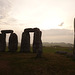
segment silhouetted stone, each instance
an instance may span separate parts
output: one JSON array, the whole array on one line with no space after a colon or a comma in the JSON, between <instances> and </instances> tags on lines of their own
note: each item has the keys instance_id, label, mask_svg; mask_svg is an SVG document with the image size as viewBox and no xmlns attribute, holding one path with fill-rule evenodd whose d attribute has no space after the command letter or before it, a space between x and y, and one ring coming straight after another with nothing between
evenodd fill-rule
<instances>
[{"instance_id":1,"label":"silhouetted stone","mask_svg":"<svg viewBox=\"0 0 75 75\"><path fill-rule=\"evenodd\" d=\"M33 45L33 53L37 53L37 57L41 57L42 51L42 43L41 39L42 31L41 33L40 29L36 28L31 29L33 28L28 28L26 29L25 29L22 35L21 46L21 52L30 52L30 36L29 32L34 32Z\"/></svg>"},{"instance_id":2,"label":"silhouetted stone","mask_svg":"<svg viewBox=\"0 0 75 75\"><path fill-rule=\"evenodd\" d=\"M64 55L68 53L65 51L56 51L55 53Z\"/></svg>"},{"instance_id":3,"label":"silhouetted stone","mask_svg":"<svg viewBox=\"0 0 75 75\"><path fill-rule=\"evenodd\" d=\"M4 34L0 34L0 52L4 52L6 47L5 36Z\"/></svg>"},{"instance_id":4,"label":"silhouetted stone","mask_svg":"<svg viewBox=\"0 0 75 75\"><path fill-rule=\"evenodd\" d=\"M33 29L35 30L34 34L33 45L33 53L41 52L42 54L42 43L41 38L42 32L37 28Z\"/></svg>"},{"instance_id":5,"label":"silhouetted stone","mask_svg":"<svg viewBox=\"0 0 75 75\"><path fill-rule=\"evenodd\" d=\"M75 60L75 17L74 19L74 45L73 54Z\"/></svg>"},{"instance_id":6,"label":"silhouetted stone","mask_svg":"<svg viewBox=\"0 0 75 75\"><path fill-rule=\"evenodd\" d=\"M24 32L34 32L34 29L32 28L28 28L24 29Z\"/></svg>"},{"instance_id":7,"label":"silhouetted stone","mask_svg":"<svg viewBox=\"0 0 75 75\"><path fill-rule=\"evenodd\" d=\"M15 33L11 33L10 37L9 38L9 42L8 47L10 52L16 52L16 51L18 48L18 38L16 34Z\"/></svg>"},{"instance_id":8,"label":"silhouetted stone","mask_svg":"<svg viewBox=\"0 0 75 75\"><path fill-rule=\"evenodd\" d=\"M2 37L1 36L2 40L1 43L2 41L1 47L2 45L2 51L4 52L6 48L6 33L13 33L13 30L1 30L2 34L1 33Z\"/></svg>"},{"instance_id":9,"label":"silhouetted stone","mask_svg":"<svg viewBox=\"0 0 75 75\"><path fill-rule=\"evenodd\" d=\"M1 30L2 33L13 33L13 30Z\"/></svg>"},{"instance_id":10,"label":"silhouetted stone","mask_svg":"<svg viewBox=\"0 0 75 75\"><path fill-rule=\"evenodd\" d=\"M25 31L24 31L22 35L21 46L21 52L25 52L26 53L30 52L30 37L29 32Z\"/></svg>"},{"instance_id":11,"label":"silhouetted stone","mask_svg":"<svg viewBox=\"0 0 75 75\"><path fill-rule=\"evenodd\" d=\"M33 49L33 53L37 53L37 56L38 58L41 57L42 53L42 44L41 37L42 33L39 29L35 29L34 36Z\"/></svg>"},{"instance_id":12,"label":"silhouetted stone","mask_svg":"<svg viewBox=\"0 0 75 75\"><path fill-rule=\"evenodd\" d=\"M4 52L6 48L6 34L4 33L2 34L0 34L0 49L1 47L0 51Z\"/></svg>"}]
</instances>

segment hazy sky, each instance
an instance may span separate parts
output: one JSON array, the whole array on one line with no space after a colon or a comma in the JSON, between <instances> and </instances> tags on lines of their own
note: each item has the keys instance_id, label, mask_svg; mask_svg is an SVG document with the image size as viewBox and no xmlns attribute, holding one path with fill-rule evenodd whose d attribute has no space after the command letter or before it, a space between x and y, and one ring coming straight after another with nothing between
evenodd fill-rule
<instances>
[{"instance_id":1,"label":"hazy sky","mask_svg":"<svg viewBox=\"0 0 75 75\"><path fill-rule=\"evenodd\" d=\"M75 15L75 0L0 0L0 30L5 29L12 29L19 34L19 32L24 32L22 31L26 28L32 27L30 28L37 27L41 29L41 30L54 29L66 29L73 30L73 22Z\"/></svg>"}]
</instances>

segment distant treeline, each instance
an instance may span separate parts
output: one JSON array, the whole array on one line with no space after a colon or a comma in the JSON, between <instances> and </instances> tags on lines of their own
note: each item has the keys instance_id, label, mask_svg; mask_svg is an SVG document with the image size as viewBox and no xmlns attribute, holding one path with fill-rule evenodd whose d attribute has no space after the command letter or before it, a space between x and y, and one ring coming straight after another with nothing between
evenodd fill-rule
<instances>
[{"instance_id":1,"label":"distant treeline","mask_svg":"<svg viewBox=\"0 0 75 75\"><path fill-rule=\"evenodd\" d=\"M64 47L73 47L73 44L69 43L63 43L65 42L57 43L53 43L43 42L43 46L48 46L49 47L53 46ZM22 43L18 43L18 46L22 45L20 44ZM8 47L8 42L7 45ZM32 44L31 45L32 47Z\"/></svg>"},{"instance_id":2,"label":"distant treeline","mask_svg":"<svg viewBox=\"0 0 75 75\"><path fill-rule=\"evenodd\" d=\"M52 46L56 46L65 47L73 47L73 44L67 43L61 42L63 43L51 43L45 42L44 41L43 46L50 46L48 47Z\"/></svg>"}]
</instances>

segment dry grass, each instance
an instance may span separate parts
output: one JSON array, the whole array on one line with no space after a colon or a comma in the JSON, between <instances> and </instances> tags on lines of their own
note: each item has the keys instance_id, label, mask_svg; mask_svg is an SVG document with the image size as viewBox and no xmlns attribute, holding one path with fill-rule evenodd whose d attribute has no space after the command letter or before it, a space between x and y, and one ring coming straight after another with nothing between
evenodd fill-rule
<instances>
[{"instance_id":1,"label":"dry grass","mask_svg":"<svg viewBox=\"0 0 75 75\"><path fill-rule=\"evenodd\" d=\"M66 56L53 53L54 52L49 52L43 53L42 58L37 58L39 59L34 58L36 57L36 54L30 53L25 54L27 53L9 53L5 52L7 53L0 53L0 75L75 75L75 61L72 60L72 58L67 58Z\"/></svg>"}]
</instances>

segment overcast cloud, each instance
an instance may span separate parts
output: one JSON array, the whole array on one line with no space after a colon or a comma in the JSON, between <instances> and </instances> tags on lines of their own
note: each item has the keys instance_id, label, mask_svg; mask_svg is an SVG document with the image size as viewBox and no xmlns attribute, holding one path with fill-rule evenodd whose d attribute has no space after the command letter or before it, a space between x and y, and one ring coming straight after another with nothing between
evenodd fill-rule
<instances>
[{"instance_id":1,"label":"overcast cloud","mask_svg":"<svg viewBox=\"0 0 75 75\"><path fill-rule=\"evenodd\" d=\"M73 45L74 41L73 43L74 35L73 37L74 33L73 35L73 30L61 29L51 29L49 30L44 30L42 31L43 37L42 35L43 42L59 42L72 43Z\"/></svg>"},{"instance_id":2,"label":"overcast cloud","mask_svg":"<svg viewBox=\"0 0 75 75\"><path fill-rule=\"evenodd\" d=\"M65 42L69 43L67 42L73 43L73 24L74 26L73 22L75 14L75 0L0 0L0 30L6 29L10 29L14 30L14 31L19 37L19 41L21 41L21 35L24 29L27 28L31 27L32 28L37 27L41 29L52 29L50 30L42 30L43 35L42 38L43 42Z\"/></svg>"},{"instance_id":3,"label":"overcast cloud","mask_svg":"<svg viewBox=\"0 0 75 75\"><path fill-rule=\"evenodd\" d=\"M9 1L10 0L0 0L0 19L2 19L6 17L7 16L9 11L10 11L11 5Z\"/></svg>"}]
</instances>

